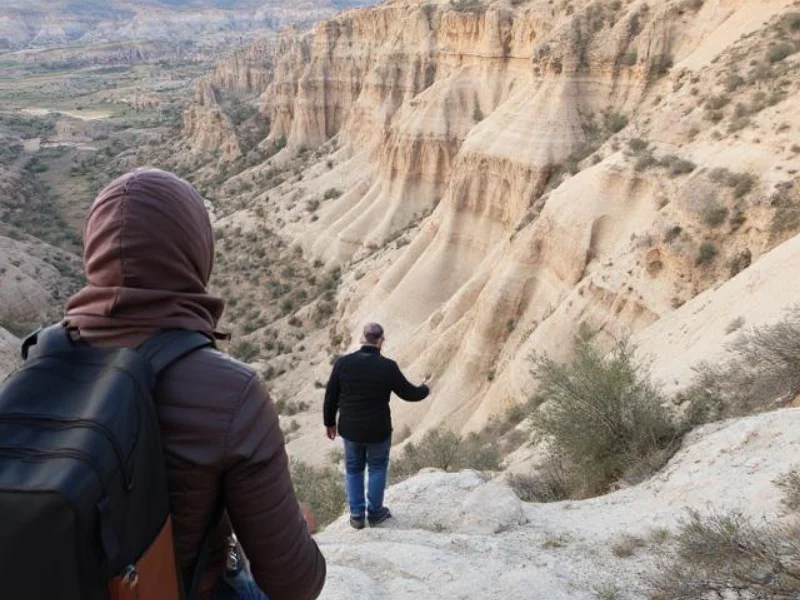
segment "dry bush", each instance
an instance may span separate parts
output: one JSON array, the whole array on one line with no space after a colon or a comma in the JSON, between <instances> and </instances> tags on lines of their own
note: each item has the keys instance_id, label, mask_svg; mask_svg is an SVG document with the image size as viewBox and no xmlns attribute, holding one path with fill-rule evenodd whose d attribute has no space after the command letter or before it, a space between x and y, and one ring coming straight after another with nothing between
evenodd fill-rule
<instances>
[{"instance_id":1,"label":"dry bush","mask_svg":"<svg viewBox=\"0 0 800 600\"><path fill-rule=\"evenodd\" d=\"M511 474L507 479L508 483L520 499L527 502L545 503L561 501L569 498L571 494L571 482L574 478L565 460L561 457L551 454L538 468L536 472L529 474Z\"/></svg>"},{"instance_id":2,"label":"dry bush","mask_svg":"<svg viewBox=\"0 0 800 600\"><path fill-rule=\"evenodd\" d=\"M487 6L480 0L451 0L450 5L452 9L457 12L465 12L478 13L485 12Z\"/></svg>"},{"instance_id":3,"label":"dry bush","mask_svg":"<svg viewBox=\"0 0 800 600\"><path fill-rule=\"evenodd\" d=\"M343 476L333 466L316 467L298 460L292 460L291 465L292 478L296 494L299 500L310 504L320 526L325 526L339 517L343 512L346 499Z\"/></svg>"},{"instance_id":4,"label":"dry bush","mask_svg":"<svg viewBox=\"0 0 800 600\"><path fill-rule=\"evenodd\" d=\"M619 558L629 558L635 555L638 550L648 545L647 542L642 538L628 534L624 534L611 545L611 550L614 555Z\"/></svg>"},{"instance_id":5,"label":"dry bush","mask_svg":"<svg viewBox=\"0 0 800 600\"><path fill-rule=\"evenodd\" d=\"M695 264L698 266L713 262L719 252L712 242L705 242L698 248L698 254L695 260Z\"/></svg>"},{"instance_id":6,"label":"dry bush","mask_svg":"<svg viewBox=\"0 0 800 600\"><path fill-rule=\"evenodd\" d=\"M605 357L591 345L583 343L577 345L574 358L570 364L562 365L544 357L534 356L534 373L540 384L539 394L546 402L534 416L534 425L550 442L550 452L568 465L570 496L575 497L593 496L607 492L612 484L622 478L635 484L662 467L677 448L683 432L664 407L664 398L650 381L648 375L634 360L634 349L622 341Z\"/></svg>"},{"instance_id":7,"label":"dry bush","mask_svg":"<svg viewBox=\"0 0 800 600\"><path fill-rule=\"evenodd\" d=\"M689 402L687 417L694 424L757 413L774 408L785 400L794 398L800 391L800 307L795 307L780 321L772 325L741 332L727 347L731 354L727 360L721 363L703 363L695 368L695 377L691 384L679 397L685 402Z\"/></svg>"},{"instance_id":8,"label":"dry bush","mask_svg":"<svg viewBox=\"0 0 800 600\"><path fill-rule=\"evenodd\" d=\"M390 475L392 483L396 483L414 475L424 468L434 468L455 473L464 469L487 470L499 470L500 456L495 441L479 434L472 433L463 438L448 430L432 429L426 433L419 443L409 442L403 449L401 454L391 462Z\"/></svg>"},{"instance_id":9,"label":"dry bush","mask_svg":"<svg viewBox=\"0 0 800 600\"><path fill-rule=\"evenodd\" d=\"M782 503L789 512L796 512L800 511L800 470L796 467L787 473L779 477L774 481L775 485L783 491Z\"/></svg>"},{"instance_id":10,"label":"dry bush","mask_svg":"<svg viewBox=\"0 0 800 600\"><path fill-rule=\"evenodd\" d=\"M676 547L673 554L650 579L654 600L698 600L707 598L733 600L788 600L800 597L800 530L797 525L757 525L742 515L737 513L703 515L691 510L676 537Z\"/></svg>"}]
</instances>

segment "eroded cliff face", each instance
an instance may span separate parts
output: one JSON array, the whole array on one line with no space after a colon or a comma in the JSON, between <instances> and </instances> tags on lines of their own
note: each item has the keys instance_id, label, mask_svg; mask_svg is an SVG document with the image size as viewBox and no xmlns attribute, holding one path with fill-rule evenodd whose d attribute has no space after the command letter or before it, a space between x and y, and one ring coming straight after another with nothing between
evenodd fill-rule
<instances>
[{"instance_id":1,"label":"eroded cliff face","mask_svg":"<svg viewBox=\"0 0 800 600\"><path fill-rule=\"evenodd\" d=\"M433 375L435 394L424 406L397 405L398 426L473 428L531 392L530 354L535 351L566 359L576 334L604 344L623 334L641 332L700 293L732 277L798 231L797 134L800 121L796 51L800 46L800 31L789 1L669 0L655 3L578 1L565 6L534 0L514 6L505 1L452 4L399 1L341 15L304 35L287 34L240 52L221 63L207 85L218 96L254 96L271 129L259 147L270 154L279 140L289 146L265 162L252 161L232 181L255 188L238 196L234 219L269 222L311 259L344 273L331 335L339 350L357 341L359 326L368 319L384 322L390 337L389 350L413 376ZM310 384L327 376L327 355L274 381L280 392L308 399L319 395ZM302 172L275 182L264 174L287 165L298 152L308 160ZM780 43L792 50L780 60L769 52ZM191 122L189 134L206 125Z\"/></svg>"}]
</instances>

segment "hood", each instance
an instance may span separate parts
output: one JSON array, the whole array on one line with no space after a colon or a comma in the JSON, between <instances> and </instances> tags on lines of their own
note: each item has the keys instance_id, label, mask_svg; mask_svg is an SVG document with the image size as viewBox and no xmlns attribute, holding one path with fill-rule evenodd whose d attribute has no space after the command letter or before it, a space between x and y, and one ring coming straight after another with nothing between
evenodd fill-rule
<instances>
[{"instance_id":1,"label":"hood","mask_svg":"<svg viewBox=\"0 0 800 600\"><path fill-rule=\"evenodd\" d=\"M206 292L213 266L214 252L213 231L202 198L192 185L170 173L155 169L140 169L118 178L102 190L92 206L84 229L84 262L87 285L68 301L66 315L67 326L79 328L81 336L93 341L128 345L162 329L177 328L201 332L213 337L224 307L223 299Z\"/></svg>"}]
</instances>

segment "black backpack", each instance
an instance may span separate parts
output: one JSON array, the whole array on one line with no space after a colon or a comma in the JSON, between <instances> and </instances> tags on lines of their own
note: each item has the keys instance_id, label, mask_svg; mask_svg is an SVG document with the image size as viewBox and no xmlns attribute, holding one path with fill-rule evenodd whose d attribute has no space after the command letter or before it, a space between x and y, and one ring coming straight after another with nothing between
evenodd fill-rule
<instances>
[{"instance_id":1,"label":"black backpack","mask_svg":"<svg viewBox=\"0 0 800 600\"><path fill-rule=\"evenodd\" d=\"M198 333L170 329L153 336L137 349L101 349L73 339L70 331L58 324L30 335L23 343L24 364L0 387L0 596L5 600L106 600L110 598L151 598L137 591L139 562L170 524L169 496L153 390L160 373L177 360L214 342ZM208 539L222 512L218 505L212 514L194 571L177 575L178 582L159 583L159 589L186 589L189 598L193 598L208 555ZM159 578L177 574L170 528L169 532L169 560L150 558L159 564Z\"/></svg>"}]
</instances>

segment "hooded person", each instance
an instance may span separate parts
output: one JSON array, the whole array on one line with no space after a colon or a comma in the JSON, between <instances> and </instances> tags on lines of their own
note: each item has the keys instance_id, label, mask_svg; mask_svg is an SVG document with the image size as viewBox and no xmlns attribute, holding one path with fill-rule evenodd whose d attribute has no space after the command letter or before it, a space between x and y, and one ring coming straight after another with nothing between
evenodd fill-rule
<instances>
[{"instance_id":1,"label":"hooded person","mask_svg":"<svg viewBox=\"0 0 800 600\"><path fill-rule=\"evenodd\" d=\"M325 581L326 563L310 533L294 492L276 409L254 370L212 347L194 352L167 369L159 381L156 392L179 567L190 568L196 560L202 538L218 498L223 498L226 513L212 539L208 566L200 588L200 599L263 598L262 590L270 600L304 600L318 598ZM159 330L176 328L200 332L211 338L222 337L215 331L224 307L224 300L207 292L214 256L213 230L201 196L189 183L164 170L142 169L121 176L100 192L89 213L84 232L85 287L68 301L65 322L82 339L93 345L135 347ZM228 539L233 529L250 563L252 579L232 581L223 577Z\"/></svg>"}]
</instances>

